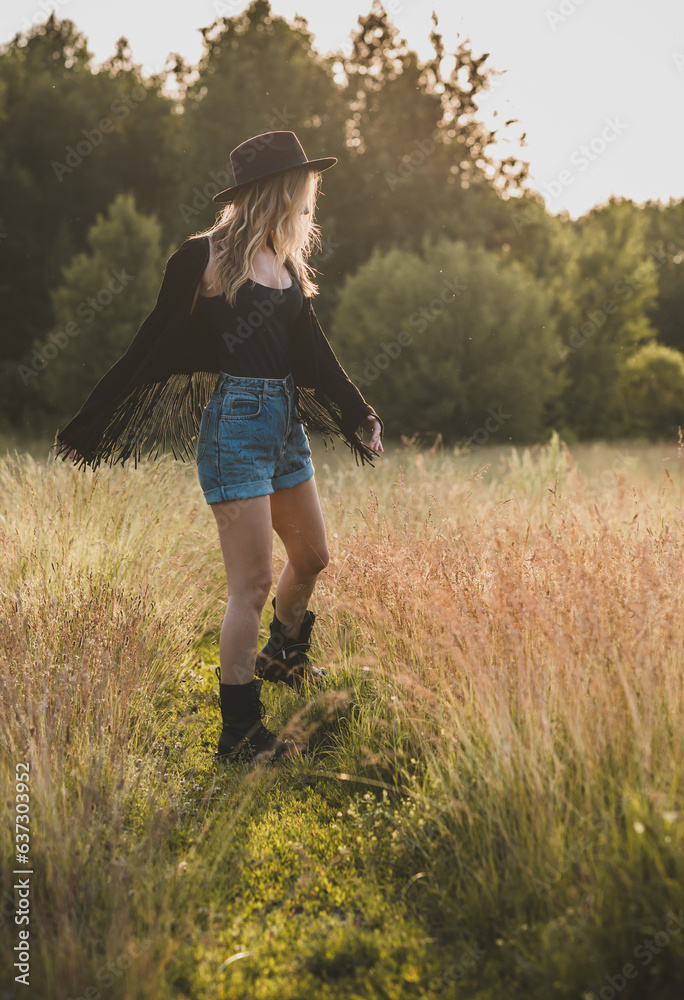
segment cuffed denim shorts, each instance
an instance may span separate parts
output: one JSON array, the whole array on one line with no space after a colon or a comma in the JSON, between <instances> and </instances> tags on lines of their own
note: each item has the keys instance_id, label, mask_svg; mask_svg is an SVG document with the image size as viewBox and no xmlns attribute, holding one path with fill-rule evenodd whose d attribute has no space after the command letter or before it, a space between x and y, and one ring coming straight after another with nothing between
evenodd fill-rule
<instances>
[{"instance_id":1,"label":"cuffed denim shorts","mask_svg":"<svg viewBox=\"0 0 684 1000\"><path fill-rule=\"evenodd\" d=\"M207 504L271 494L277 490L288 488L310 479L314 474L310 447L294 397L294 381L291 373L284 379L241 377L222 373L201 418L196 454L198 478Z\"/></svg>"}]
</instances>

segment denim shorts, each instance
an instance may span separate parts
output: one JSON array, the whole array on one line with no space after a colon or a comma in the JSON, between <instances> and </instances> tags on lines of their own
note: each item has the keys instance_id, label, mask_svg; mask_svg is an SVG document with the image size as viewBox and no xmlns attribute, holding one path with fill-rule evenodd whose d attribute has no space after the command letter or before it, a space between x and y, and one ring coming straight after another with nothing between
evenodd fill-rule
<instances>
[{"instance_id":1,"label":"denim shorts","mask_svg":"<svg viewBox=\"0 0 684 1000\"><path fill-rule=\"evenodd\" d=\"M198 478L207 504L271 494L277 490L292 487L313 477L314 471L309 444L294 397L294 381L291 373L284 379L245 377L221 373L213 393L202 415L198 437L196 455Z\"/></svg>"}]
</instances>

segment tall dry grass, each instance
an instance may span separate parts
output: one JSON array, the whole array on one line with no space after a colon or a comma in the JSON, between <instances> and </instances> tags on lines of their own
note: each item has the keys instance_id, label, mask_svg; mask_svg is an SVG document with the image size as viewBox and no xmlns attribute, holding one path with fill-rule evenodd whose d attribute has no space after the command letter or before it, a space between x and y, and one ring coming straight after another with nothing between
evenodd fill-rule
<instances>
[{"instance_id":1,"label":"tall dry grass","mask_svg":"<svg viewBox=\"0 0 684 1000\"><path fill-rule=\"evenodd\" d=\"M8 792L2 830L3 857L12 859L14 838L12 790L16 762L30 761L31 863L38 874L33 883L31 924L34 968L47 969L41 988L56 998L65 985L76 981L85 957L98 941L110 955L124 953L132 932L128 893L134 878L159 878L157 847L178 814L174 802L159 795L164 769L150 752L175 712L172 695L182 668L216 596L202 578L201 561L208 556L209 538L196 528L197 508L191 497L177 494L177 472L170 463L138 469L135 476L121 469L85 476L66 466L17 454L0 461L0 622L0 716L2 720L2 766ZM12 875L3 870L2 925L4 941L11 932ZM134 866L129 841L138 813L151 817ZM5 964L11 951L4 946L2 960Z\"/></svg>"},{"instance_id":2,"label":"tall dry grass","mask_svg":"<svg viewBox=\"0 0 684 1000\"><path fill-rule=\"evenodd\" d=\"M421 737L426 766L421 784L424 815L435 821L440 845L437 864L433 841L422 853L435 878L420 883L439 906L448 885L456 900L452 927L509 949L511 972L525 970L533 981L558 990L598 982L633 958L634 945L662 929L670 909L680 912L683 895L684 623L681 580L684 563L684 501L682 444L650 449L567 448L556 437L546 448L494 452L462 473L451 455L415 453L391 485L378 488L347 530L344 567L335 581L334 604L347 604L364 639L369 660L398 693L397 719ZM684 946L674 937L643 976L663 974L661 996L684 982ZM642 978L634 996L649 996ZM535 924L546 944L528 930Z\"/></svg>"},{"instance_id":3,"label":"tall dry grass","mask_svg":"<svg viewBox=\"0 0 684 1000\"><path fill-rule=\"evenodd\" d=\"M425 872L412 891L440 911L443 933L489 942L482 967L499 961L522 984L598 982L650 927L659 929L669 908L681 904L684 625L680 597L683 539L682 448L566 448L556 439L542 449L484 449L471 457L406 445L386 451L374 470L358 470L345 455L314 454L332 556L310 603L319 613L317 656L370 677L385 714L383 726L364 716L329 759L301 763L301 771L362 772L370 761L420 802L412 835ZM32 760L32 862L41 875L35 882L36 941L47 994L58 997L61 984L78 982L83 967L123 953L131 937L152 941L136 965L135 997L167 997L160 983L187 915L178 911L172 848L183 800L169 784L160 744L177 713L180 683L200 636L221 624L224 581L213 520L200 495L193 468L167 459L135 469L84 473L22 454L0 460L1 611L0 686L3 773L11 782L16 760ZM682 969L683 946L675 939L658 961ZM7 902L11 876L3 872L3 929L10 931ZM9 818L0 833L4 857L13 855ZM273 563L277 574L286 556L276 540ZM413 750L397 754L398 733Z\"/></svg>"}]
</instances>

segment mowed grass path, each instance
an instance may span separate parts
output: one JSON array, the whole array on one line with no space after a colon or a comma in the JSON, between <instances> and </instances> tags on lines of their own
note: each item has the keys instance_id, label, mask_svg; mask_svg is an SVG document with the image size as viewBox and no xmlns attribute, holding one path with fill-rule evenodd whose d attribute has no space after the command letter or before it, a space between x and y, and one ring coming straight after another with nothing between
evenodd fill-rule
<instances>
[{"instance_id":1,"label":"mowed grass path","mask_svg":"<svg viewBox=\"0 0 684 1000\"><path fill-rule=\"evenodd\" d=\"M346 451L313 453L332 557L309 604L317 614L312 657L329 668L330 688L298 696L281 686L264 685L269 726L307 736L310 755L274 768L219 767L211 759L221 725L214 668L226 592L213 517L201 497L194 466L167 459L133 468L83 472L22 453L0 458L0 727L4 794L0 915L0 1000L107 1000L363 998L679 998L684 980L684 618L682 608L684 457L675 445L566 447L556 439L543 448L483 448L472 456L389 446L374 468L358 469ZM15 765L30 763L30 988L15 983ZM274 535L274 578L285 562L284 548ZM264 609L262 640L266 638L270 601Z\"/></svg>"}]
</instances>

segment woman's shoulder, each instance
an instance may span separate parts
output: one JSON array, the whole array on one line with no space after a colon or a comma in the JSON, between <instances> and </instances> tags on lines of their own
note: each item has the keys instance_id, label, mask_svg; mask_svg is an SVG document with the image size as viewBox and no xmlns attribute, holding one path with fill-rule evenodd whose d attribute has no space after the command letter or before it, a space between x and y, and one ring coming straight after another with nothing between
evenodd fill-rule
<instances>
[{"instance_id":1,"label":"woman's shoulder","mask_svg":"<svg viewBox=\"0 0 684 1000\"><path fill-rule=\"evenodd\" d=\"M207 237L189 237L180 244L171 254L167 261L165 272L170 272L179 278L183 278L186 272L190 273L203 272L209 257L209 243Z\"/></svg>"},{"instance_id":2,"label":"woman's shoulder","mask_svg":"<svg viewBox=\"0 0 684 1000\"><path fill-rule=\"evenodd\" d=\"M210 241L208 235L195 235L185 239L178 247L175 251L173 255L194 255L198 257L204 256L208 256L210 251Z\"/></svg>"}]
</instances>

